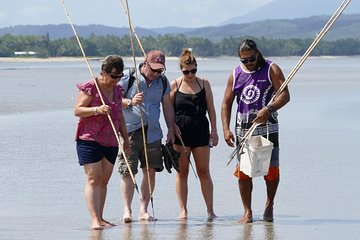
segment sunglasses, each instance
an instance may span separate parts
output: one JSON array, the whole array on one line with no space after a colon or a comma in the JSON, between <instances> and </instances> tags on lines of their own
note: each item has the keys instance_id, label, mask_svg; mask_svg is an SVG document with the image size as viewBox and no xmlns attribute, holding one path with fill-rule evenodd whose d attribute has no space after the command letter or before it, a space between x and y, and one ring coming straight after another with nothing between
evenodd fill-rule
<instances>
[{"instance_id":1,"label":"sunglasses","mask_svg":"<svg viewBox=\"0 0 360 240\"><path fill-rule=\"evenodd\" d=\"M151 68L150 64L148 64L149 67L151 71L156 73L161 74L165 72L165 70L163 69L155 69Z\"/></svg>"},{"instance_id":2,"label":"sunglasses","mask_svg":"<svg viewBox=\"0 0 360 240\"><path fill-rule=\"evenodd\" d=\"M257 57L256 54L248 58L240 58L240 60L243 64L247 64L248 62L252 62L251 63L256 61Z\"/></svg>"},{"instance_id":3,"label":"sunglasses","mask_svg":"<svg viewBox=\"0 0 360 240\"><path fill-rule=\"evenodd\" d=\"M108 74L112 79L116 80L122 78L124 74L122 73L119 75Z\"/></svg>"},{"instance_id":4,"label":"sunglasses","mask_svg":"<svg viewBox=\"0 0 360 240\"><path fill-rule=\"evenodd\" d=\"M197 70L196 67L195 69L189 70L184 70L182 71L184 75L187 75L191 73L192 74L196 74Z\"/></svg>"}]
</instances>

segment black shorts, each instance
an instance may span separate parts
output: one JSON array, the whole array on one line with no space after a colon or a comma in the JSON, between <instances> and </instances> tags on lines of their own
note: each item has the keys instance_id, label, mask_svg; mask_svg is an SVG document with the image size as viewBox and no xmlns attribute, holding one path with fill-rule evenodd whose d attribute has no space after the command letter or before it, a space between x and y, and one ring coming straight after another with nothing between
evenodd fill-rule
<instances>
[{"instance_id":1,"label":"black shorts","mask_svg":"<svg viewBox=\"0 0 360 240\"><path fill-rule=\"evenodd\" d=\"M209 126L209 122L206 116L200 117L191 117L181 115L183 116L176 116L175 121L179 128L181 132L181 136L185 146L192 148L205 146L209 145L210 135ZM176 136L175 140L175 144L181 145L180 139Z\"/></svg>"},{"instance_id":2,"label":"black shorts","mask_svg":"<svg viewBox=\"0 0 360 240\"><path fill-rule=\"evenodd\" d=\"M111 163L114 165L118 154L118 146L113 146L107 147L103 146L98 143L94 141L87 141L78 139L77 142L77 146L76 144L79 165L81 166L86 164L95 163L99 161L104 157Z\"/></svg>"}]
</instances>

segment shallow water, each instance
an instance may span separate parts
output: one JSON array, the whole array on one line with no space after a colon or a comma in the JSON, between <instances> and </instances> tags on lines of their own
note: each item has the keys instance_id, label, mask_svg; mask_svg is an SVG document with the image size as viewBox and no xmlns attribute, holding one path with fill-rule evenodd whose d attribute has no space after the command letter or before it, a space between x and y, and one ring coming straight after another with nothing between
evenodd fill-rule
<instances>
[{"instance_id":1,"label":"shallow water","mask_svg":"<svg viewBox=\"0 0 360 240\"><path fill-rule=\"evenodd\" d=\"M252 224L243 225L238 223L242 212L242 208L236 180L232 175L234 164L226 166L231 149L225 145L220 131L220 144L211 150L211 171L214 183L214 199L215 211L219 218L208 223L198 180L190 171L189 180L189 220L185 222L177 220L178 208L175 192L175 175L164 172L157 175L157 182L154 194L154 212L159 221L152 223L135 222L131 224L120 224L123 202L119 192L119 176L115 170L109 184L105 215L110 220L116 222L119 226L101 231L89 231L89 218L83 197L84 179L83 169L78 166L74 141L75 128L77 120L73 115L72 110L77 92L75 84L87 80L90 75L84 62L31 63L0 62L0 157L1 161L0 176L0 239L205 239L357 239L360 233L360 197L358 139L360 128L358 122L360 116L359 103L360 77L358 73L360 58L310 58L299 71L290 84L291 102L280 111L281 145L281 181L275 203L275 220L273 224L260 221L265 201L265 187L262 178L254 178L253 209L256 221ZM238 63L236 58L200 59L198 76L203 76L211 81L218 117L218 130L221 126L219 113L226 80L232 68ZM299 58L274 58L287 75ZM167 73L170 80L179 75L176 60L169 60ZM139 197L135 192L133 204L134 218L138 213ZM92 60L94 71L100 63ZM141 183L141 177L137 175L137 182Z\"/></svg>"}]
</instances>

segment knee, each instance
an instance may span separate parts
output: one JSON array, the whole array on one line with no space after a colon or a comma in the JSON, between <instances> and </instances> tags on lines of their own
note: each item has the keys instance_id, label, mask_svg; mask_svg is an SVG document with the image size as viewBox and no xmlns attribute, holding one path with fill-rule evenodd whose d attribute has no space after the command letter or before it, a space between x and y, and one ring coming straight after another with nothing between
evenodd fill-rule
<instances>
[{"instance_id":1,"label":"knee","mask_svg":"<svg viewBox=\"0 0 360 240\"><path fill-rule=\"evenodd\" d=\"M203 179L207 179L211 178L209 169L197 169L197 173L199 177L199 178Z\"/></svg>"},{"instance_id":2,"label":"knee","mask_svg":"<svg viewBox=\"0 0 360 240\"><path fill-rule=\"evenodd\" d=\"M99 186L103 184L103 183L102 179L101 174L98 174L94 175L88 176L87 181L88 184L94 186Z\"/></svg>"}]
</instances>

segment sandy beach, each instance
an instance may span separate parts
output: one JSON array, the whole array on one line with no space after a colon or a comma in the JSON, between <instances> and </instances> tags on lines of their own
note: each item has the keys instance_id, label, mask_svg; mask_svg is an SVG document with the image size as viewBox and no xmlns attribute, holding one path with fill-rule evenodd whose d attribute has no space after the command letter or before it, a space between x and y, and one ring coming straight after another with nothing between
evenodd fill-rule
<instances>
[{"instance_id":1,"label":"sandy beach","mask_svg":"<svg viewBox=\"0 0 360 240\"><path fill-rule=\"evenodd\" d=\"M0 63L3 62L31 62L35 63L50 62L84 62L85 65L85 62L84 57L51 57L47 58L27 57L0 57ZM103 57L90 57L87 57L87 60L92 61L99 61L103 59ZM133 61L133 57L129 56L124 56L126 57L122 57L126 63L127 62ZM166 57L166 59L171 61L178 60L178 58L176 57ZM142 61L144 57L136 57L136 61ZM208 58L199 58L199 60L201 59L203 60Z\"/></svg>"}]
</instances>

